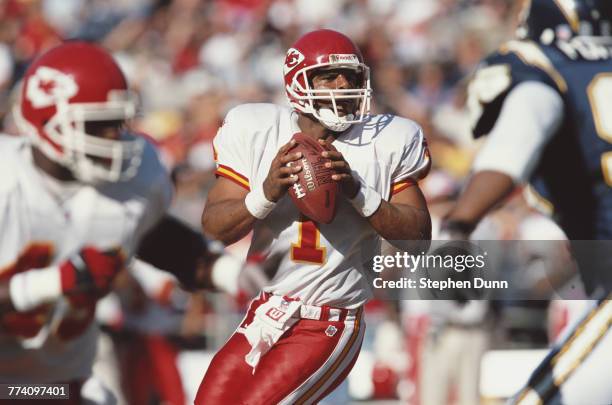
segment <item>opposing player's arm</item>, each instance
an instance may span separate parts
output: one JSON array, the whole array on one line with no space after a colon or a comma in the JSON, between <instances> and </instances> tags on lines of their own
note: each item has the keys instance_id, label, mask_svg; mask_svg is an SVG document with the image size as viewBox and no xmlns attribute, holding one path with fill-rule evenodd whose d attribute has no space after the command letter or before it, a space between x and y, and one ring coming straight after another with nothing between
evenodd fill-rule
<instances>
[{"instance_id":1,"label":"opposing player's arm","mask_svg":"<svg viewBox=\"0 0 612 405\"><path fill-rule=\"evenodd\" d=\"M515 183L512 177L502 172L490 170L482 170L475 173L470 179L466 187L461 194L456 204L447 217L444 225L448 231L455 232L462 238L466 238L488 212L509 195L515 187Z\"/></svg>"},{"instance_id":2,"label":"opposing player's arm","mask_svg":"<svg viewBox=\"0 0 612 405\"><path fill-rule=\"evenodd\" d=\"M555 90L543 83L529 81L520 84L511 90L505 100L498 118L485 144L477 156L473 166L473 174L455 206L448 215L447 222L451 228L456 228L468 234L487 213L508 195L516 185L527 181L533 172L544 148L557 130L563 119L563 100Z\"/></svg>"}]
</instances>

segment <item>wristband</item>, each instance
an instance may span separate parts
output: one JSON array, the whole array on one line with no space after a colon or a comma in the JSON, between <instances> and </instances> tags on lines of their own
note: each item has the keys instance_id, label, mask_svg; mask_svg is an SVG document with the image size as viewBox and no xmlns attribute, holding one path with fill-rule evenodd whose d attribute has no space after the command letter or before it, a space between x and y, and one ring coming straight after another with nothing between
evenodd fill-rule
<instances>
[{"instance_id":1,"label":"wristband","mask_svg":"<svg viewBox=\"0 0 612 405\"><path fill-rule=\"evenodd\" d=\"M58 299L62 294L59 268L56 266L37 270L31 270L17 274L11 277L9 284L9 292L12 303L14 307L17 311L23 312L31 310L45 303Z\"/></svg>"},{"instance_id":2,"label":"wristband","mask_svg":"<svg viewBox=\"0 0 612 405\"><path fill-rule=\"evenodd\" d=\"M263 219L273 210L277 203L267 200L263 192L263 188L258 190L253 190L248 193L245 198L245 204L248 211L255 217L259 219Z\"/></svg>"},{"instance_id":3,"label":"wristband","mask_svg":"<svg viewBox=\"0 0 612 405\"><path fill-rule=\"evenodd\" d=\"M382 195L373 188L363 183L361 183L359 190L356 196L349 200L358 213L364 217L369 217L374 214L382 203Z\"/></svg>"}]
</instances>

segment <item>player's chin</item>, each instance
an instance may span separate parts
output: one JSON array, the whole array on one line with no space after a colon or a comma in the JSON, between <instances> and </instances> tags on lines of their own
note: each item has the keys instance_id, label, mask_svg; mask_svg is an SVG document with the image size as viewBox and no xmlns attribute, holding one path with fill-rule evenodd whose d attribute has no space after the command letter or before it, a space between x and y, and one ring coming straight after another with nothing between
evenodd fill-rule
<instances>
[{"instance_id":1,"label":"player's chin","mask_svg":"<svg viewBox=\"0 0 612 405\"><path fill-rule=\"evenodd\" d=\"M344 117L348 115L348 112L346 110L342 109L338 109L338 116L340 117Z\"/></svg>"},{"instance_id":2,"label":"player's chin","mask_svg":"<svg viewBox=\"0 0 612 405\"><path fill-rule=\"evenodd\" d=\"M336 107L337 115L340 117L344 117L350 114L355 114L355 109L354 105L350 104L352 105L338 103ZM321 103L319 107L319 109L328 109L333 111L334 109L333 105L330 103Z\"/></svg>"}]
</instances>

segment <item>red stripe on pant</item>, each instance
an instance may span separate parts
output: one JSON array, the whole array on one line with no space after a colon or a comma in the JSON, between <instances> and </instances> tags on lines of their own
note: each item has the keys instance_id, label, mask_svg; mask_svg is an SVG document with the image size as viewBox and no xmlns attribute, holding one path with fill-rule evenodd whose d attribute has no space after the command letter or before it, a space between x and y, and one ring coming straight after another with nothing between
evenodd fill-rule
<instances>
[{"instance_id":1,"label":"red stripe on pant","mask_svg":"<svg viewBox=\"0 0 612 405\"><path fill-rule=\"evenodd\" d=\"M318 397L314 403L317 403L330 394L347 378L350 372L353 368L359 356L361 348L360 346L350 363L348 367L343 372L332 384L329 388L327 388L325 392Z\"/></svg>"}]
</instances>

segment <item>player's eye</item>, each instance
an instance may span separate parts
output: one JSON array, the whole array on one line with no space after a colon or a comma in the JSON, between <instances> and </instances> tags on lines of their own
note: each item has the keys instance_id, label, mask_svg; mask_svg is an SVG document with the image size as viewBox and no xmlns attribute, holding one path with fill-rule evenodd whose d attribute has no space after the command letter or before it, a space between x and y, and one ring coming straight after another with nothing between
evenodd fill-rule
<instances>
[{"instance_id":1,"label":"player's eye","mask_svg":"<svg viewBox=\"0 0 612 405\"><path fill-rule=\"evenodd\" d=\"M315 84L325 84L333 82L337 80L341 75L350 85L354 85L360 82L361 74L352 70L346 69L337 70L326 72L319 73L314 76L312 82Z\"/></svg>"},{"instance_id":2,"label":"player's eye","mask_svg":"<svg viewBox=\"0 0 612 405\"><path fill-rule=\"evenodd\" d=\"M332 73L326 73L318 75L317 78L320 81L332 81L334 80L338 77L338 73L334 72Z\"/></svg>"},{"instance_id":3,"label":"player's eye","mask_svg":"<svg viewBox=\"0 0 612 405\"><path fill-rule=\"evenodd\" d=\"M85 132L91 135L106 139L118 139L121 131L124 126L124 121L116 120L111 121L89 121L85 123Z\"/></svg>"},{"instance_id":4,"label":"player's eye","mask_svg":"<svg viewBox=\"0 0 612 405\"><path fill-rule=\"evenodd\" d=\"M331 72L329 73L322 73L318 74L313 77L312 82L315 84L325 84L331 82L333 82L338 77L338 73Z\"/></svg>"}]
</instances>

